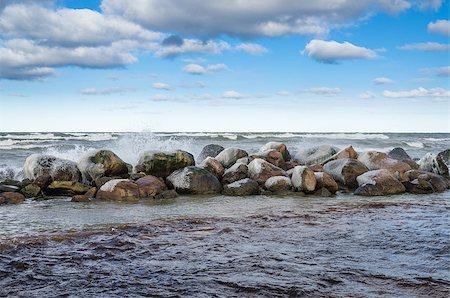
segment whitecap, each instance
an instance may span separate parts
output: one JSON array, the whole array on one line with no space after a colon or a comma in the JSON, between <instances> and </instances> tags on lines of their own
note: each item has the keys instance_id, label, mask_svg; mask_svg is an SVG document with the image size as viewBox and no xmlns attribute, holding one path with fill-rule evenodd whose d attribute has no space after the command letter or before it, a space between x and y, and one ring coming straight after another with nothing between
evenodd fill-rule
<instances>
[{"instance_id":1,"label":"whitecap","mask_svg":"<svg viewBox=\"0 0 450 298\"><path fill-rule=\"evenodd\" d=\"M405 144L411 147L416 148L423 148L426 146L423 143L419 142L402 142Z\"/></svg>"}]
</instances>

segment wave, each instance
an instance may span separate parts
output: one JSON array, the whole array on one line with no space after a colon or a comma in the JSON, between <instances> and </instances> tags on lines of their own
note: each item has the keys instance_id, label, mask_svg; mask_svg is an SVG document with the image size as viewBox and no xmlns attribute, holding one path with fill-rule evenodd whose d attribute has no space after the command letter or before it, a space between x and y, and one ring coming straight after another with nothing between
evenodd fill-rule
<instances>
[{"instance_id":1,"label":"wave","mask_svg":"<svg viewBox=\"0 0 450 298\"><path fill-rule=\"evenodd\" d=\"M114 140L118 138L117 135L110 133L57 133L59 134L51 133L31 133L27 134L12 134L0 135L0 139L18 140L31 141L39 141L37 140L45 141L68 140L73 140L96 141L103 141Z\"/></svg>"},{"instance_id":2,"label":"wave","mask_svg":"<svg viewBox=\"0 0 450 298\"><path fill-rule=\"evenodd\" d=\"M418 148L424 148L425 146L425 144L421 142L402 142L405 144L409 146L409 147Z\"/></svg>"},{"instance_id":3,"label":"wave","mask_svg":"<svg viewBox=\"0 0 450 298\"><path fill-rule=\"evenodd\" d=\"M450 141L450 138L425 138L426 141L436 142L449 141Z\"/></svg>"}]
</instances>

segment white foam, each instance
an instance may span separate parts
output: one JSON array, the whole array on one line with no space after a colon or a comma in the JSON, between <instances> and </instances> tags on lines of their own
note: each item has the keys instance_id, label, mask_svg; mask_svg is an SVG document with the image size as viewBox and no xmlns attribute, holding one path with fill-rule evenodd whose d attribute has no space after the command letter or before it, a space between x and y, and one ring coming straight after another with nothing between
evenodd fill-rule
<instances>
[{"instance_id":1,"label":"white foam","mask_svg":"<svg viewBox=\"0 0 450 298\"><path fill-rule=\"evenodd\" d=\"M415 148L423 148L426 146L423 143L419 142L402 142L409 146Z\"/></svg>"},{"instance_id":2,"label":"white foam","mask_svg":"<svg viewBox=\"0 0 450 298\"><path fill-rule=\"evenodd\" d=\"M322 134L307 134L299 135L300 137L307 138L314 138L335 139L346 139L357 140L376 139L389 139L389 136L388 136L384 134L378 134L356 133L343 133L329 134L326 133Z\"/></svg>"}]
</instances>

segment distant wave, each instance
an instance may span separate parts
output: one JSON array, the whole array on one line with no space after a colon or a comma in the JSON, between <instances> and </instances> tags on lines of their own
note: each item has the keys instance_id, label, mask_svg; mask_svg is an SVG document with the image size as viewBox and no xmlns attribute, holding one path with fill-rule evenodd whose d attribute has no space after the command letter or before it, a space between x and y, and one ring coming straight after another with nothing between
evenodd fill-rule
<instances>
[{"instance_id":1,"label":"distant wave","mask_svg":"<svg viewBox=\"0 0 450 298\"><path fill-rule=\"evenodd\" d=\"M73 140L96 141L103 141L114 140L118 138L117 136L111 133L57 133L59 134L51 133L32 133L28 134L12 134L0 135L0 142L3 140L26 140L31 141L31 140L35 141L39 140L43 141L66 140Z\"/></svg>"},{"instance_id":2,"label":"distant wave","mask_svg":"<svg viewBox=\"0 0 450 298\"><path fill-rule=\"evenodd\" d=\"M436 142L449 141L450 141L450 138L425 138L426 141Z\"/></svg>"},{"instance_id":3,"label":"distant wave","mask_svg":"<svg viewBox=\"0 0 450 298\"><path fill-rule=\"evenodd\" d=\"M411 147L416 148L424 148L425 146L425 144L421 142L402 142L405 144Z\"/></svg>"}]
</instances>

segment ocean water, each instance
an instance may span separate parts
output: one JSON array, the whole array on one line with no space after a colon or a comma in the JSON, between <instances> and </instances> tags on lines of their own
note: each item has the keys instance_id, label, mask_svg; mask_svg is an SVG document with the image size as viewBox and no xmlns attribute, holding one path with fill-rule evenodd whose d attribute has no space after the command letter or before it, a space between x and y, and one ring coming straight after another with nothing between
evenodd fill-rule
<instances>
[{"instance_id":1,"label":"ocean water","mask_svg":"<svg viewBox=\"0 0 450 298\"><path fill-rule=\"evenodd\" d=\"M93 202L73 204L68 197L36 201L29 200L22 204L0 206L0 297L58 297L65 296L88 297L325 297L450 297L450 191L427 195L403 195L375 197L360 197L342 193L330 198L297 195L236 197L219 196L183 196L168 200L144 200L138 203ZM225 147L234 146L253 152L269 141L283 141L294 154L298 149L323 144L345 147L351 143L358 151L371 150L387 151L395 147L403 147L412 158L419 158L428 152L437 153L450 147L450 134L280 133L1 133L0 138L0 179L22 176L21 168L26 157L33 153L46 153L76 161L87 151L99 148L111 149L127 162L135 164L139 151L153 149L184 149L197 156L205 144L216 143Z\"/></svg>"}]
</instances>

